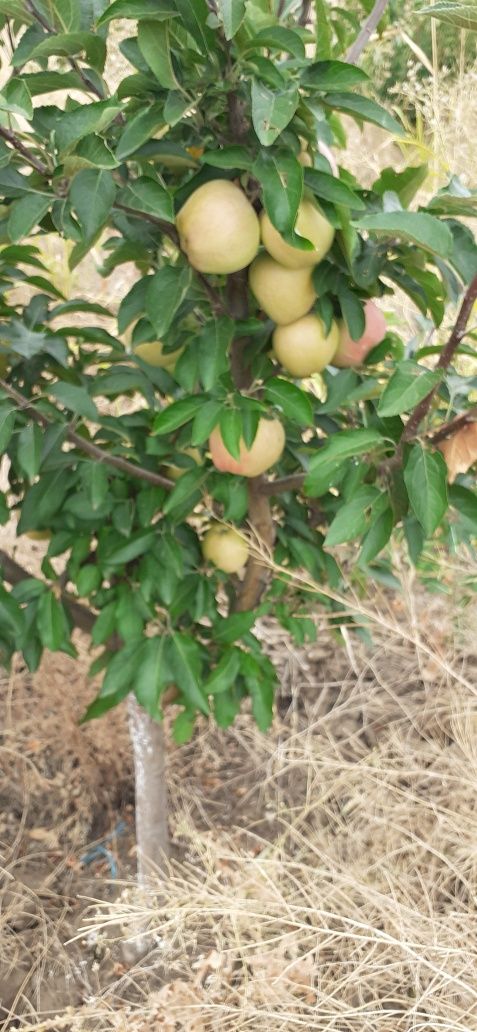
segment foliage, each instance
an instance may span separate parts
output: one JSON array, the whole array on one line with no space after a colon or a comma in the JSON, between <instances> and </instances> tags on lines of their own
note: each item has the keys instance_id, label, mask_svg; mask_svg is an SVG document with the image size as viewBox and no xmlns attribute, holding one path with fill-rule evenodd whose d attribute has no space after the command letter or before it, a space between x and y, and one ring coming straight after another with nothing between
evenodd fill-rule
<instances>
[{"instance_id":1,"label":"foliage","mask_svg":"<svg viewBox=\"0 0 477 1032\"><path fill-rule=\"evenodd\" d=\"M1 499L0 518L19 513L18 533L50 530L41 576L0 587L0 646L4 661L18 648L34 670L45 647L72 653L73 599L93 610L92 643L102 649L91 670L104 673L100 693L85 716L100 716L132 691L152 716L161 717L161 701L173 686L181 710L174 729L179 741L191 734L197 713L212 714L221 727L231 723L248 695L257 724L265 730L271 719L275 674L253 630L257 615L271 612L301 639L308 598L288 586L286 570L304 566L318 581L338 587L343 556L352 555L358 579L390 574L386 548L393 532L405 536L413 563L418 561L428 535L436 533L444 543L467 538L477 527L475 496L468 473L448 495L444 458L432 448L431 430L466 409L476 382L453 367L436 372L422 362L434 347L416 353L391 331L358 370L329 367L319 379L293 383L280 374L269 353L272 325L258 310L240 272L228 278L195 273L178 247L174 217L197 186L215 179L233 179L291 243L302 190L310 192L336 231L333 247L314 271L315 309L326 322L343 317L353 339L363 331L363 302L401 290L408 294L430 327L438 327L477 272L477 247L458 217L475 213L477 195L454 180L419 211L413 201L423 170L387 171L366 191L343 167L337 178L319 146L338 148L345 142L342 113L400 136L403 129L372 97L365 73L335 58L338 10L318 2L316 31L298 23L296 5L288 2L277 16L262 2L220 1L214 14L202 0L103 0L85 3L0 0L0 15L12 35L11 75L0 97L0 219L1 341L10 362L6 381L0 389L0 446L10 460L8 492ZM261 567L252 556L244 585L205 565L199 542L210 517L258 527L255 493L274 500L275 559L283 571L245 605L246 586ZM99 240L104 250L103 276L112 276L125 262L136 266L136 281L117 306L117 333L102 306L76 298L65 301L46 275L34 240L52 231L72 243L71 268L80 264ZM207 438L219 424L229 452L236 454L241 436L250 447L261 415L279 416L288 441L272 488L270 478L249 488L243 478L216 471L207 455ZM122 18L130 33L119 46L131 69L111 96L103 75L109 33ZM174 367L156 367L141 359L135 347L161 338L165 354L183 349ZM433 391L432 404L421 439L401 440L407 417ZM297 159L305 139L314 165L305 169ZM27 303L17 302L16 285L30 290ZM184 472L172 483L166 474L171 464ZM186 452L193 445L204 460L198 465ZM465 339L453 353L470 351Z\"/></svg>"}]
</instances>

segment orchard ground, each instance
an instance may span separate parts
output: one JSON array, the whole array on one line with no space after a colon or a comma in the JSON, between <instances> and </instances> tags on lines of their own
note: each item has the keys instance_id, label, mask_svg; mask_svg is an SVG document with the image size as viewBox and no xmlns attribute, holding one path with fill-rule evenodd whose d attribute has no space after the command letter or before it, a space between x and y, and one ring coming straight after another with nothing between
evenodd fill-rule
<instances>
[{"instance_id":1,"label":"orchard ground","mask_svg":"<svg viewBox=\"0 0 477 1032\"><path fill-rule=\"evenodd\" d=\"M475 917L477 751L477 719L475 634L476 604L465 599L464 577L473 574L470 556L439 570L448 594L425 594L396 556L403 590L392 593L377 586L373 600L362 599L361 608L371 611L372 646L364 647L356 636L334 637L316 606L317 642L305 650L294 646L271 621L260 631L282 677L273 734L261 736L246 713L228 733L207 728L203 721L189 746L169 747L169 773L174 849L170 882L156 897L137 904L127 885L134 872L133 783L124 707L81 729L76 722L94 691L87 679L86 642L77 635L81 661L49 655L33 679L17 665L1 685L3 735L0 756L2 866L0 991L5 1029L146 1032L153 1030L334 1029L403 1032L411 1027L466 1032L477 1029ZM119 944L138 909L148 913L154 951L134 969L124 967ZM21 558L33 571L45 546L22 539Z\"/></svg>"}]
</instances>

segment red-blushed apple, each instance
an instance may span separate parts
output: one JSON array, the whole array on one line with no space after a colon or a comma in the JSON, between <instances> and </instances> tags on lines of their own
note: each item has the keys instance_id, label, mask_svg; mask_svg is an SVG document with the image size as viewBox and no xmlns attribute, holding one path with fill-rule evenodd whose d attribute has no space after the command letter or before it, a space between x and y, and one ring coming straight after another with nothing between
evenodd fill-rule
<instances>
[{"instance_id":1,"label":"red-blushed apple","mask_svg":"<svg viewBox=\"0 0 477 1032\"><path fill-rule=\"evenodd\" d=\"M372 301L367 300L364 307L365 319L365 327L363 335L356 341L352 339L345 323L340 322L340 335L338 347L331 363L336 367L343 368L361 365L369 352L384 339L387 331L387 324L383 314Z\"/></svg>"},{"instance_id":2,"label":"red-blushed apple","mask_svg":"<svg viewBox=\"0 0 477 1032\"><path fill-rule=\"evenodd\" d=\"M276 463L284 450L285 442L285 432L281 423L278 419L260 418L256 435L251 447L247 448L242 437L240 444L240 458L236 459L230 454L225 445L219 427L214 428L209 439L209 445L212 461L218 470L248 477L255 477L266 471Z\"/></svg>"}]
</instances>

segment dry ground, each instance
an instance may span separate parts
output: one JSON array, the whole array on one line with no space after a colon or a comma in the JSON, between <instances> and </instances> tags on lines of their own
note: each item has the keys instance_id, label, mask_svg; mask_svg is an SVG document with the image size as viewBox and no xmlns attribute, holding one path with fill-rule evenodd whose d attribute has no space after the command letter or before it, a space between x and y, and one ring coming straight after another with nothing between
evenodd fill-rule
<instances>
[{"instance_id":1,"label":"dry ground","mask_svg":"<svg viewBox=\"0 0 477 1032\"><path fill-rule=\"evenodd\" d=\"M351 1032L475 1032L477 1028L477 656L475 652L476 608L462 598L465 567L447 573L449 595L425 596L402 566L403 591L391 597L379 592L361 604L378 619L372 625L374 644L366 649L348 634L344 646L321 625L317 645L298 651L273 624L262 627L266 645L281 669L281 693L272 735L260 736L246 715L226 734L202 724L190 746L170 749L169 777L175 850L169 884L150 898L137 900L129 884L134 861L131 766L123 710L80 730L76 722L93 690L86 680L86 650L76 665L66 657L48 656L34 679L17 667L0 687L4 711L0 765L2 893L1 908L0 988L5 1028L83 1032L186 1032L304 1030ZM149 922L151 952L137 967L125 967L118 942L139 916ZM97 840L108 852L84 858Z\"/></svg>"}]
</instances>

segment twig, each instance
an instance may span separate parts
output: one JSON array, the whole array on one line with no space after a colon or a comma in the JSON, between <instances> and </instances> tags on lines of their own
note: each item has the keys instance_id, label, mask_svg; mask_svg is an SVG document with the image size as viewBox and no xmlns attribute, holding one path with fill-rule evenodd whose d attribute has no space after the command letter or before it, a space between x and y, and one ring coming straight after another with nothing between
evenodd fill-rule
<instances>
[{"instance_id":1,"label":"twig","mask_svg":"<svg viewBox=\"0 0 477 1032\"><path fill-rule=\"evenodd\" d=\"M171 490L174 486L174 482L168 478L137 465L121 457L112 455L103 449L82 437L65 425L65 437L79 449L91 457L103 463L137 478ZM53 423L50 419L38 411L30 401L4 380L0 378L0 387L16 404L19 410L27 412L34 422L46 429Z\"/></svg>"},{"instance_id":2,"label":"twig","mask_svg":"<svg viewBox=\"0 0 477 1032\"><path fill-rule=\"evenodd\" d=\"M453 435L458 431L469 424L477 420L477 406L472 407L450 421L441 425L438 429L429 435L433 445Z\"/></svg>"},{"instance_id":3,"label":"twig","mask_svg":"<svg viewBox=\"0 0 477 1032\"><path fill-rule=\"evenodd\" d=\"M51 173L46 165L39 159L26 147L15 133L8 129L0 126L0 136L12 146L17 151L22 155L26 162L43 176L51 176Z\"/></svg>"},{"instance_id":4,"label":"twig","mask_svg":"<svg viewBox=\"0 0 477 1032\"><path fill-rule=\"evenodd\" d=\"M376 0L373 8L365 21L359 34L346 55L346 61L351 64L357 64L362 53L369 41L383 14L389 0Z\"/></svg>"},{"instance_id":5,"label":"twig","mask_svg":"<svg viewBox=\"0 0 477 1032\"><path fill-rule=\"evenodd\" d=\"M435 368L444 370L448 368L457 349L465 335L468 321L472 312L473 306L477 298L477 274L467 289L453 329L448 341L442 351ZM421 401L412 412L401 437L395 454L388 465L393 466L399 465L402 460L404 445L414 438L421 423L429 411L434 397L438 389L438 383Z\"/></svg>"},{"instance_id":6,"label":"twig","mask_svg":"<svg viewBox=\"0 0 477 1032\"><path fill-rule=\"evenodd\" d=\"M102 100L104 99L104 94L88 77L86 73L74 58L68 58L68 62L73 71L80 77L85 87L97 97ZM25 0L25 4L26 8L39 24L50 34L54 33L54 29L35 7L31 0Z\"/></svg>"},{"instance_id":7,"label":"twig","mask_svg":"<svg viewBox=\"0 0 477 1032\"><path fill-rule=\"evenodd\" d=\"M305 27L310 19L311 8L311 4L312 0L302 0L300 14L298 20L298 25Z\"/></svg>"},{"instance_id":8,"label":"twig","mask_svg":"<svg viewBox=\"0 0 477 1032\"><path fill-rule=\"evenodd\" d=\"M87 609L68 595L68 593L62 591L61 596L62 602L66 605L75 626L89 634L93 628L96 618L96 614ZM11 586L19 583L26 579L29 579L32 575L21 566L4 551L0 549L0 562L1 572L4 578Z\"/></svg>"},{"instance_id":9,"label":"twig","mask_svg":"<svg viewBox=\"0 0 477 1032\"><path fill-rule=\"evenodd\" d=\"M261 494L268 496L272 496L283 493L290 490L299 490L303 484L306 476L306 473L298 473L274 480L263 480L261 487Z\"/></svg>"}]
</instances>

